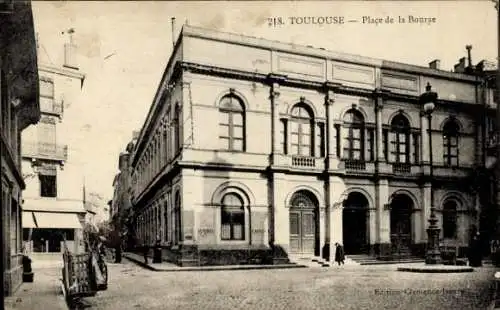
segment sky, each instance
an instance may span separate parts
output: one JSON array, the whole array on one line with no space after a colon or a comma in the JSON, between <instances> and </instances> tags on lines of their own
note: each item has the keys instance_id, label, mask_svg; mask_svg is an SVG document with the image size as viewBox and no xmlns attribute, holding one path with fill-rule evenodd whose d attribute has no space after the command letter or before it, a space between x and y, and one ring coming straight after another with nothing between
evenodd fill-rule
<instances>
[{"instance_id":1,"label":"sky","mask_svg":"<svg viewBox=\"0 0 500 310\"><path fill-rule=\"evenodd\" d=\"M86 74L85 84L77 104L84 105L79 119L73 121L72 132L80 136L81 145L70 145L85 168L86 188L112 200L112 181L118 170L118 157L132 137L132 131L141 129L172 50L172 35L171 18L176 17L175 36L180 30L183 23L222 31L242 34L377 58L425 66L434 59L441 59L441 69L451 70L459 58L467 56L465 46L471 43L473 64L485 58L495 62L497 55L497 17L493 2L483 1L296 1L239 1L235 2L213 1L206 2L120 1L72 1L36 1L32 3L35 27L45 59L55 64L62 61L62 44L68 41L66 29L74 28L74 41L78 46L78 60L81 72ZM291 24L291 17L342 17L346 20L358 20L352 23L321 25ZM435 23L408 23L409 17L435 18ZM367 20L384 19L393 17L394 23L368 23ZM269 20L280 18L285 24L269 26ZM400 15L407 23L399 23Z\"/></svg>"}]
</instances>

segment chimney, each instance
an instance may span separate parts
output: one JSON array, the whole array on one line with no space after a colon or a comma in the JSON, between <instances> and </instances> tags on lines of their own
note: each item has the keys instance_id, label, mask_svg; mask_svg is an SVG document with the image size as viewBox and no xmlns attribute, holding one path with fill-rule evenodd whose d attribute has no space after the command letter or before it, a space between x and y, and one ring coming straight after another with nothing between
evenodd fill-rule
<instances>
[{"instance_id":1,"label":"chimney","mask_svg":"<svg viewBox=\"0 0 500 310\"><path fill-rule=\"evenodd\" d=\"M176 42L175 35L175 17L172 17L171 20L172 39L172 43L174 49L175 47Z\"/></svg>"},{"instance_id":2,"label":"chimney","mask_svg":"<svg viewBox=\"0 0 500 310\"><path fill-rule=\"evenodd\" d=\"M440 70L440 60L438 59L436 59L432 61L429 64L429 68L433 69Z\"/></svg>"},{"instance_id":3,"label":"chimney","mask_svg":"<svg viewBox=\"0 0 500 310\"><path fill-rule=\"evenodd\" d=\"M132 139L135 140L139 138L140 131L134 130L132 133Z\"/></svg>"},{"instance_id":4,"label":"chimney","mask_svg":"<svg viewBox=\"0 0 500 310\"><path fill-rule=\"evenodd\" d=\"M463 73L465 70L465 65L466 57L463 57L459 59L459 63L455 64L454 68L454 72L459 73Z\"/></svg>"},{"instance_id":5,"label":"chimney","mask_svg":"<svg viewBox=\"0 0 500 310\"><path fill-rule=\"evenodd\" d=\"M77 70L79 69L76 60L76 46L73 42L73 33L75 32L73 28L70 28L67 32L69 35L69 43L65 43L64 46L64 65L62 66L69 68Z\"/></svg>"}]
</instances>

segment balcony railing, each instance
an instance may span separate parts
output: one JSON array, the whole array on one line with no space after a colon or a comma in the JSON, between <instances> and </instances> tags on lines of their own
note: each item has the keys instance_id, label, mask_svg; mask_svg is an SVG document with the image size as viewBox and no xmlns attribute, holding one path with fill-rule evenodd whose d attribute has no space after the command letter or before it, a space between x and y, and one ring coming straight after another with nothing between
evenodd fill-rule
<instances>
[{"instance_id":1,"label":"balcony railing","mask_svg":"<svg viewBox=\"0 0 500 310\"><path fill-rule=\"evenodd\" d=\"M392 166L393 173L402 174L407 174L411 173L411 164L409 163L393 163Z\"/></svg>"},{"instance_id":2,"label":"balcony railing","mask_svg":"<svg viewBox=\"0 0 500 310\"><path fill-rule=\"evenodd\" d=\"M63 112L63 106L62 102L56 102L55 100L48 98L40 98L40 110L42 113L51 114L58 116L61 116Z\"/></svg>"},{"instance_id":3,"label":"balcony railing","mask_svg":"<svg viewBox=\"0 0 500 310\"><path fill-rule=\"evenodd\" d=\"M366 162L364 161L347 159L347 160L344 161L345 165L345 170L352 171L362 171L366 170Z\"/></svg>"},{"instance_id":4,"label":"balcony railing","mask_svg":"<svg viewBox=\"0 0 500 310\"><path fill-rule=\"evenodd\" d=\"M44 159L52 160L67 161L67 149L68 151L67 145L61 145L49 143L30 143L22 143L22 156L24 157Z\"/></svg>"},{"instance_id":5,"label":"balcony railing","mask_svg":"<svg viewBox=\"0 0 500 310\"><path fill-rule=\"evenodd\" d=\"M315 167L315 159L314 157L300 156L292 156L292 166L303 167Z\"/></svg>"}]
</instances>

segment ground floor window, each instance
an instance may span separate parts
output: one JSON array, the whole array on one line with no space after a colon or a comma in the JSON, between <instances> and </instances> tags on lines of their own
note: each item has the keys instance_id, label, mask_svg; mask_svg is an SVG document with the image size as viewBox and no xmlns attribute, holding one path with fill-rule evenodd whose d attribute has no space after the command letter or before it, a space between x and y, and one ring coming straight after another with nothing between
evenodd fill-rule
<instances>
[{"instance_id":1,"label":"ground floor window","mask_svg":"<svg viewBox=\"0 0 500 310\"><path fill-rule=\"evenodd\" d=\"M222 200L221 217L221 240L244 240L245 238L244 230L245 224L245 217L243 203L242 199L236 194L232 193L225 195Z\"/></svg>"},{"instance_id":2,"label":"ground floor window","mask_svg":"<svg viewBox=\"0 0 500 310\"><path fill-rule=\"evenodd\" d=\"M30 234L33 245L33 252L61 252L61 243L64 239L64 238L68 241L74 241L74 229L51 229L35 228L33 229L23 229L23 241L29 241Z\"/></svg>"}]
</instances>

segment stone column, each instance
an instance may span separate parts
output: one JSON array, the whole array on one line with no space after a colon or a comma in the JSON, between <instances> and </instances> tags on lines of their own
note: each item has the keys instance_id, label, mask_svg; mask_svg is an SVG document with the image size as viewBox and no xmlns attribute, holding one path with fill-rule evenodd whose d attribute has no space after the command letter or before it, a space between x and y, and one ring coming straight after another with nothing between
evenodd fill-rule
<instances>
[{"instance_id":1,"label":"stone column","mask_svg":"<svg viewBox=\"0 0 500 310\"><path fill-rule=\"evenodd\" d=\"M376 201L378 229L378 256L383 259L389 258L391 254L390 225L389 185L387 179L381 179L378 183L376 195Z\"/></svg>"},{"instance_id":2,"label":"stone column","mask_svg":"<svg viewBox=\"0 0 500 310\"><path fill-rule=\"evenodd\" d=\"M277 160L276 155L281 154L282 152L279 138L280 132L279 104L279 100L278 99L280 94L279 89L279 84L275 82L271 85L270 96L269 98L271 103L272 127L272 131L271 136L272 146L271 150L272 156L272 164L276 164Z\"/></svg>"},{"instance_id":3,"label":"stone column","mask_svg":"<svg viewBox=\"0 0 500 310\"><path fill-rule=\"evenodd\" d=\"M283 263L288 261L289 241L289 209L283 204L285 203L284 198L286 195L283 191L284 187L281 183L284 181L285 177L283 173L274 173L272 183L273 189L272 198L273 236L272 249L273 247L273 263L278 264Z\"/></svg>"},{"instance_id":4,"label":"stone column","mask_svg":"<svg viewBox=\"0 0 500 310\"><path fill-rule=\"evenodd\" d=\"M343 225L342 221L343 209L343 200L345 199L344 194L346 190L343 180L341 178L334 176L329 176L329 182L330 186L329 195L330 204L329 211L329 238L330 242L329 261L332 262L334 261L335 250L334 245L337 242L343 245Z\"/></svg>"},{"instance_id":5,"label":"stone column","mask_svg":"<svg viewBox=\"0 0 500 310\"><path fill-rule=\"evenodd\" d=\"M335 94L333 90L329 90L325 98L325 103L327 120L326 125L326 132L327 154L327 169L332 169L337 168L338 162L338 158L337 160L336 155L335 134L335 128L334 126L332 106L335 100Z\"/></svg>"},{"instance_id":6,"label":"stone column","mask_svg":"<svg viewBox=\"0 0 500 310\"><path fill-rule=\"evenodd\" d=\"M326 213L326 209L324 206L320 206L318 211L318 215L319 217L317 223L319 225L318 229L319 237L319 246L318 253L317 253L319 257L323 257L322 253L325 246L326 239L325 228Z\"/></svg>"},{"instance_id":7,"label":"stone column","mask_svg":"<svg viewBox=\"0 0 500 310\"><path fill-rule=\"evenodd\" d=\"M383 143L383 130L382 126L383 124L382 117L383 101L382 97L378 96L376 98L375 110L376 116L376 160L379 162L385 162L384 150Z\"/></svg>"},{"instance_id":8,"label":"stone column","mask_svg":"<svg viewBox=\"0 0 500 310\"><path fill-rule=\"evenodd\" d=\"M377 210L378 209L373 206L371 206L368 211L367 214L367 219L369 236L368 237L370 248L370 253L374 255L373 251L378 239L377 224Z\"/></svg>"}]
</instances>

